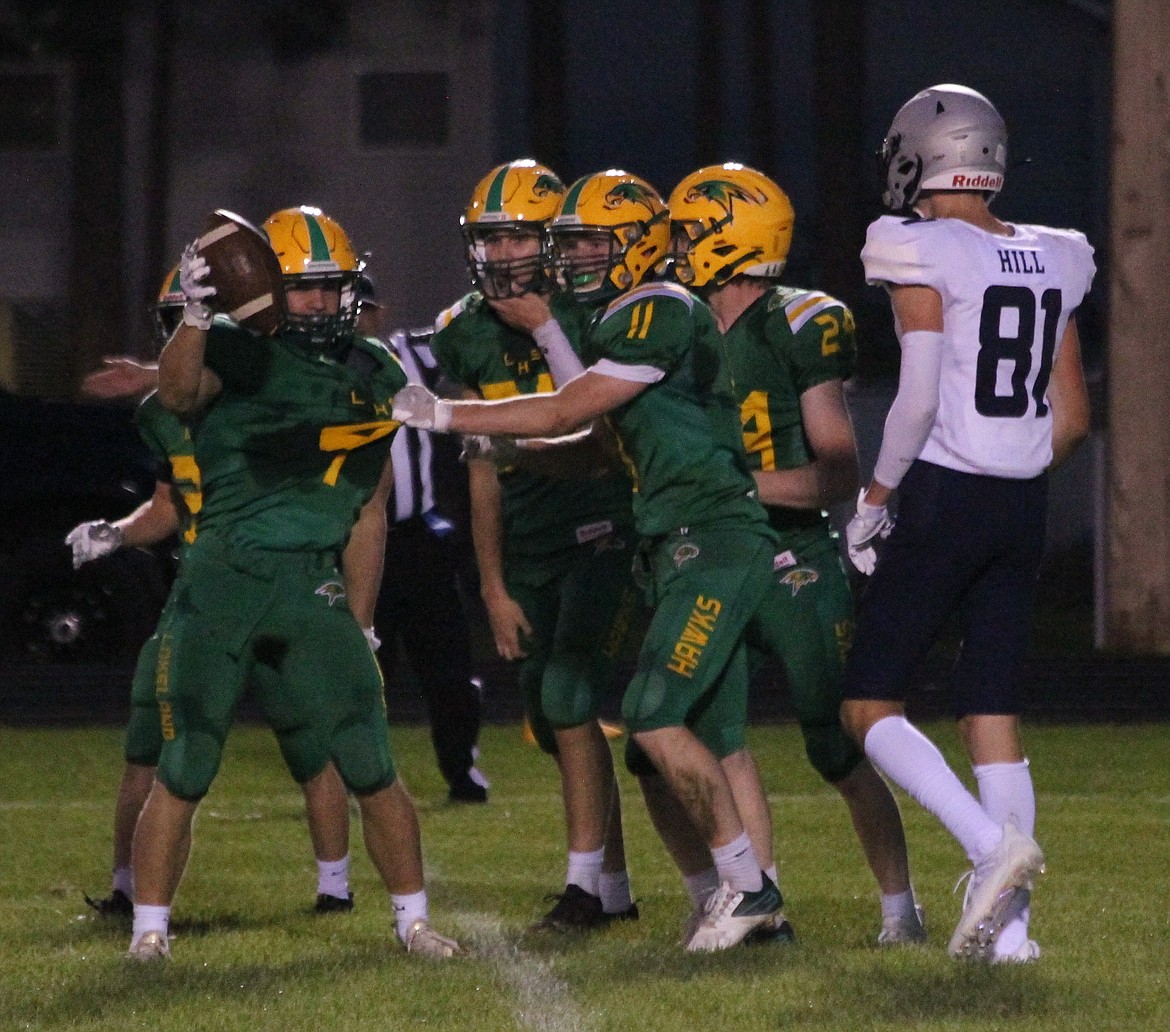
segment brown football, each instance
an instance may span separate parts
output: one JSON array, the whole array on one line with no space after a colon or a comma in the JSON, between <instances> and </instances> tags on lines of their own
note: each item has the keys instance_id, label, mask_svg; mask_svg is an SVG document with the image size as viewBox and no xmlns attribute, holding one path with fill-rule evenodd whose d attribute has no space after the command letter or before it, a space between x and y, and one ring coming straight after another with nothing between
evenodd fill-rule
<instances>
[{"instance_id":1,"label":"brown football","mask_svg":"<svg viewBox=\"0 0 1170 1032\"><path fill-rule=\"evenodd\" d=\"M285 320L286 310L279 262L265 235L246 219L230 211L218 208L205 219L197 244L198 251L206 260L210 271L207 281L216 288L216 294L207 300L215 310L226 314L250 330L265 335L273 334Z\"/></svg>"}]
</instances>

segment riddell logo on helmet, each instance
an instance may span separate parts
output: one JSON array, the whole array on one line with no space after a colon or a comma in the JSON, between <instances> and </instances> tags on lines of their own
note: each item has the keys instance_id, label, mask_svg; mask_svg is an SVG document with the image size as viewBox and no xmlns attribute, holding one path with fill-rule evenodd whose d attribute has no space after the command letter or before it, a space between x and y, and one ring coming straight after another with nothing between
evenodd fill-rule
<instances>
[{"instance_id":1,"label":"riddell logo on helmet","mask_svg":"<svg viewBox=\"0 0 1170 1032\"><path fill-rule=\"evenodd\" d=\"M952 179L952 189L999 190L1002 186L1003 178L1002 174L990 174L986 173L978 175L955 174Z\"/></svg>"}]
</instances>

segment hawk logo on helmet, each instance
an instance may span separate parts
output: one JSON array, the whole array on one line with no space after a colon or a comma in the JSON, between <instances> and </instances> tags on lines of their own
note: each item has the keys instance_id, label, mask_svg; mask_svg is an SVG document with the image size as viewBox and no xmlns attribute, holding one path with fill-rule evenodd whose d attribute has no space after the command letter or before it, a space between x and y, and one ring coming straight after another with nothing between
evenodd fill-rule
<instances>
[{"instance_id":1,"label":"hawk logo on helmet","mask_svg":"<svg viewBox=\"0 0 1170 1032\"><path fill-rule=\"evenodd\" d=\"M653 215L655 208L655 200L653 195L642 183L625 181L615 184L605 196L605 205L609 208L618 208L624 203L640 204L644 207Z\"/></svg>"},{"instance_id":2,"label":"hawk logo on helmet","mask_svg":"<svg viewBox=\"0 0 1170 1032\"><path fill-rule=\"evenodd\" d=\"M736 201L741 201L747 204L761 205L767 201L767 197L761 192L749 190L740 184L726 180L712 179L695 184L687 194L687 201L693 202L704 198L718 205L731 217L733 206Z\"/></svg>"},{"instance_id":3,"label":"hawk logo on helmet","mask_svg":"<svg viewBox=\"0 0 1170 1032\"><path fill-rule=\"evenodd\" d=\"M819 575L815 570L803 567L791 570L780 579L781 583L790 586L794 598L798 593L804 586L815 583L819 580Z\"/></svg>"},{"instance_id":4,"label":"hawk logo on helmet","mask_svg":"<svg viewBox=\"0 0 1170 1032\"><path fill-rule=\"evenodd\" d=\"M533 185L532 190L533 194L538 197L545 197L551 194L561 195L565 193L565 186L559 178L551 174L540 174Z\"/></svg>"},{"instance_id":5,"label":"hawk logo on helmet","mask_svg":"<svg viewBox=\"0 0 1170 1032\"><path fill-rule=\"evenodd\" d=\"M346 592L344 586L340 583L336 581L330 581L323 584L316 589L314 595L326 597L329 607L333 606L335 602L346 598Z\"/></svg>"}]
</instances>

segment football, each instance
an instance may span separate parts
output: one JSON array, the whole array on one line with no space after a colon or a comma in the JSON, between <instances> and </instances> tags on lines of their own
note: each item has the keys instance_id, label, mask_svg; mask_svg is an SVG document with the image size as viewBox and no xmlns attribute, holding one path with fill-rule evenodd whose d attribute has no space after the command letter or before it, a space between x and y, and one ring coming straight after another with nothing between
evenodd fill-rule
<instances>
[{"instance_id":1,"label":"football","mask_svg":"<svg viewBox=\"0 0 1170 1032\"><path fill-rule=\"evenodd\" d=\"M197 242L197 249L207 262L209 269L207 281L216 288L216 294L208 299L213 309L228 315L246 328L263 335L273 334L285 320L286 310L279 262L265 235L246 219L230 211L218 209L207 216Z\"/></svg>"}]
</instances>

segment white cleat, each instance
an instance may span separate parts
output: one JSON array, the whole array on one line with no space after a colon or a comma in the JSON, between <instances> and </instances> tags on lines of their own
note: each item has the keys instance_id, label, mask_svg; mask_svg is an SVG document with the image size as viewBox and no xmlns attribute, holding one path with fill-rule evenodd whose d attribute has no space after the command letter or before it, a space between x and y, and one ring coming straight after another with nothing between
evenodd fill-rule
<instances>
[{"instance_id":1,"label":"white cleat","mask_svg":"<svg viewBox=\"0 0 1170 1032\"><path fill-rule=\"evenodd\" d=\"M948 944L948 952L951 956L991 961L997 936L1014 914L1013 904L1017 889L1029 887L1033 876L1045 871L1043 855L1035 841L1018 830L1013 823L1004 824L1002 839L995 849L976 866L968 887L962 916Z\"/></svg>"},{"instance_id":2,"label":"white cleat","mask_svg":"<svg viewBox=\"0 0 1170 1032\"><path fill-rule=\"evenodd\" d=\"M414 922L408 930L405 940L406 949L408 953L432 959L445 959L459 955L464 955L464 951L456 941L441 935L431 927L427 921L421 919Z\"/></svg>"},{"instance_id":3,"label":"white cleat","mask_svg":"<svg viewBox=\"0 0 1170 1032\"><path fill-rule=\"evenodd\" d=\"M1031 939L1027 939L1015 950L1005 954L994 954L989 961L993 964L1027 964L1036 962L1039 958L1041 951L1038 943Z\"/></svg>"},{"instance_id":4,"label":"white cleat","mask_svg":"<svg viewBox=\"0 0 1170 1032\"><path fill-rule=\"evenodd\" d=\"M776 886L765 874L761 890L753 892L733 890L727 882L723 882L707 901L700 921L685 945L687 952L712 952L730 948L740 943L755 929L770 922L781 909L783 901Z\"/></svg>"},{"instance_id":5,"label":"white cleat","mask_svg":"<svg viewBox=\"0 0 1170 1032\"><path fill-rule=\"evenodd\" d=\"M877 939L877 946L890 946L920 944L926 942L925 916L923 906L915 904L914 913L884 918L882 929Z\"/></svg>"},{"instance_id":6,"label":"white cleat","mask_svg":"<svg viewBox=\"0 0 1170 1032\"><path fill-rule=\"evenodd\" d=\"M168 938L165 934L157 931L151 931L145 933L132 942L126 956L129 959L141 962L158 962L168 960L170 955Z\"/></svg>"}]
</instances>

